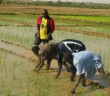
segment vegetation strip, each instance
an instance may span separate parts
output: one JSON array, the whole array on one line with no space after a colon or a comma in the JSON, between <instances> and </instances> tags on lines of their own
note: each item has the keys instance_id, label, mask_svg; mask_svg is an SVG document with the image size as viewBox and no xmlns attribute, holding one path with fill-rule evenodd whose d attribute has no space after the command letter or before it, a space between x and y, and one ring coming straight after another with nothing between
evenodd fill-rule
<instances>
[{"instance_id":1,"label":"vegetation strip","mask_svg":"<svg viewBox=\"0 0 110 96\"><path fill-rule=\"evenodd\" d=\"M0 20L10 22L14 23L23 24L26 26L32 26L32 23L28 22L19 21L6 18L0 18Z\"/></svg>"},{"instance_id":2,"label":"vegetation strip","mask_svg":"<svg viewBox=\"0 0 110 96\"><path fill-rule=\"evenodd\" d=\"M79 30L71 29L60 27L55 29L60 30L62 30L70 32L78 33L86 35L94 36L101 37L110 38L110 34L101 33L95 32L91 32Z\"/></svg>"},{"instance_id":3,"label":"vegetation strip","mask_svg":"<svg viewBox=\"0 0 110 96\"><path fill-rule=\"evenodd\" d=\"M95 36L99 37L110 38L110 34L102 33L94 32L82 31L83 30L70 29L62 27L57 27L56 30L61 30L69 32L77 33L91 36ZM36 26L30 25L17 25L15 26L22 27L34 27ZM0 25L1 26L10 26L10 25ZM12 26L14 25L11 25L11 27Z\"/></svg>"},{"instance_id":4,"label":"vegetation strip","mask_svg":"<svg viewBox=\"0 0 110 96\"><path fill-rule=\"evenodd\" d=\"M110 34L105 33L91 32L79 30L74 29L70 29L60 26L62 27L59 26L55 28L57 29L55 30L63 30L64 31L77 33L91 36L95 36L99 37L110 38ZM17 25L15 26L22 27L35 27L35 25L28 24L24 24L22 25ZM4 24L6 25L0 25L1 26L14 26L12 25L8 25Z\"/></svg>"}]
</instances>

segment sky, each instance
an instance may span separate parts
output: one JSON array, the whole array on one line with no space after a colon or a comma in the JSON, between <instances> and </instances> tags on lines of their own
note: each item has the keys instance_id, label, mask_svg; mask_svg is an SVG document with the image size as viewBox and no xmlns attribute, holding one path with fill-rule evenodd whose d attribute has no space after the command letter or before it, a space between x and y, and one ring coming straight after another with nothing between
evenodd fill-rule
<instances>
[{"instance_id":1,"label":"sky","mask_svg":"<svg viewBox=\"0 0 110 96\"><path fill-rule=\"evenodd\" d=\"M69 1L72 2L72 1L77 2L88 2L99 3L103 3L110 4L110 0L41 0L44 1L63 1L61 2L65 1Z\"/></svg>"}]
</instances>

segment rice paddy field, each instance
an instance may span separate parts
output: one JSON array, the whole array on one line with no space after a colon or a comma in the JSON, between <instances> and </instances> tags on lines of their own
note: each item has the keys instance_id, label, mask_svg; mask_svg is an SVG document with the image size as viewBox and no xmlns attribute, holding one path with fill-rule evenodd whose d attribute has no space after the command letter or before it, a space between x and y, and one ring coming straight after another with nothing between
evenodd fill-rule
<instances>
[{"instance_id":1,"label":"rice paddy field","mask_svg":"<svg viewBox=\"0 0 110 96\"><path fill-rule=\"evenodd\" d=\"M110 72L110 63L109 65L110 57L110 10L108 9L94 9L80 8L58 7L36 6L19 6L11 5L9 6L0 6L0 42L4 41L12 44L17 46L16 50L20 52L19 47L20 46L29 50L32 48L34 40L34 36L36 32L36 20L39 15L41 15L42 11L43 8L47 8L51 17L54 19L56 28L53 34L53 38L52 42L57 42L64 39L76 39L81 41L86 45L87 49L98 53L102 56L103 61L105 70L109 72ZM66 72L61 72L60 76L57 80L53 77L56 75L56 70L49 70L48 73L45 69L45 65L44 67L38 74L33 71L35 67L37 61L33 62L29 59L23 58L12 52L8 51L5 50L0 47L0 54L1 52L0 59L0 96L74 96L69 94L75 82L70 82L69 78L70 74ZM79 85L76 91L76 92L75 96L105 96L109 96L110 90L99 89L92 86L83 87ZM58 63L53 61L52 63ZM6 49L8 50L8 46ZM42 48L42 43L41 46Z\"/></svg>"}]
</instances>

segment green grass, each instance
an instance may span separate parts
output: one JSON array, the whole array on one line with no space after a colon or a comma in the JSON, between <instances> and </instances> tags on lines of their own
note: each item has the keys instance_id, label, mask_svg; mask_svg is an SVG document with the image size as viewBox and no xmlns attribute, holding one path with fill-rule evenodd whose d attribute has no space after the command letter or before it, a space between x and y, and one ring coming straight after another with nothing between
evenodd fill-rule
<instances>
[{"instance_id":1,"label":"green grass","mask_svg":"<svg viewBox=\"0 0 110 96\"><path fill-rule=\"evenodd\" d=\"M15 55L7 53L8 52L2 51L0 49L0 51L2 54L0 59L1 63L0 68L0 78L1 76L0 83L0 95L3 96L13 96L11 95L20 96L34 96L32 95L39 96L54 96L58 95L61 96L65 93L68 94L67 92L63 92L63 90L61 90L65 88L65 86L61 86L68 81L68 78L63 79L59 80L58 81L54 79L54 75L56 74L56 71L50 72L49 73L44 70L44 72L38 73L36 73L33 71L34 67L33 63L25 59L19 57ZM5 70L5 63L6 65L7 75L4 74L6 74L4 68ZM62 81L62 85L61 83Z\"/></svg>"},{"instance_id":2,"label":"green grass","mask_svg":"<svg viewBox=\"0 0 110 96\"><path fill-rule=\"evenodd\" d=\"M73 29L75 29L85 31L95 32L102 33L108 33L106 34L110 33L110 31L109 27L102 27L104 28L100 27L91 27L93 26L89 27L83 27L85 26L81 27L73 27Z\"/></svg>"},{"instance_id":3,"label":"green grass","mask_svg":"<svg viewBox=\"0 0 110 96\"><path fill-rule=\"evenodd\" d=\"M0 63L1 61L0 68L0 95L3 96L68 96L70 91L72 88L74 84L74 82L70 82L69 79L70 74L65 73L67 72L62 72L60 76L56 81L54 77L56 75L56 71L50 70L47 72L45 69L46 65L42 70L41 69L39 73L35 73L33 70L35 67L35 65L30 61L24 58L21 58L13 54L8 53L4 51L0 50L0 53L2 53L0 56ZM92 90L89 86L84 88L80 85L79 85L76 91L76 92L78 95L79 96L92 96L91 93L95 95L93 96L107 96L105 91L98 89L97 90L92 88ZM6 69L4 65L8 65L6 67ZM6 76L6 71L4 70L7 70L7 74Z\"/></svg>"},{"instance_id":4,"label":"green grass","mask_svg":"<svg viewBox=\"0 0 110 96\"><path fill-rule=\"evenodd\" d=\"M6 18L19 21L30 22L36 22L33 20L35 20L37 16L31 15L0 15L0 18Z\"/></svg>"},{"instance_id":5,"label":"green grass","mask_svg":"<svg viewBox=\"0 0 110 96\"><path fill-rule=\"evenodd\" d=\"M59 26L63 26L63 27L72 29L76 29L84 31L88 31L92 32L90 31L105 33L110 33L110 26L109 28L110 24L110 17L106 16L63 16L65 15L58 17L60 16L56 16L52 15L54 16L51 15L51 16L55 21L56 29ZM36 22L37 16L33 15L12 15L14 16L10 15L0 15L1 21L0 19L0 24L3 25L9 25L14 26L18 25L25 26L23 25L27 26L27 24L29 24L35 26L36 24ZM2 20L3 17L5 19L6 17L6 20Z\"/></svg>"},{"instance_id":6,"label":"green grass","mask_svg":"<svg viewBox=\"0 0 110 96\"><path fill-rule=\"evenodd\" d=\"M38 74L32 71L35 67L32 62L9 53L0 50L1 55L0 56L0 95L5 96L14 96L12 95L19 96L68 96L68 95L74 84L74 82L70 82L69 79L69 74L63 73L62 71L60 78L57 80L53 79L56 73L56 71L50 71L48 72L42 69ZM0 26L0 40L3 40L14 43L14 44L18 44L24 47L31 49L32 46L34 41L34 35L36 31L36 27L27 27L21 26L23 27L17 27L18 24L21 23L21 25L26 24L21 22L27 22L32 24L35 25L37 16L31 15L0 15L0 18L6 18L10 20L15 20L16 22L7 21L3 20L0 20L0 24L7 24L10 26ZM83 31L93 32L110 33L110 29L109 25L110 21L110 17L102 16L60 16L61 18L58 16L50 15L54 18L56 26L57 27L62 27L71 29L75 29ZM89 50L94 51L100 54L102 57L105 69L105 70L110 71L109 60L110 62L110 39L101 37L84 35L85 34L78 34L60 30L56 30L53 34L53 38L54 38L52 42L57 42L62 40L71 38L72 39L76 39L82 41L86 46L88 51ZM95 96L108 96L105 94L107 93L102 90L91 90L88 86L87 88L83 88L78 86L77 92L79 96L91 96L91 94ZM102 23L98 22L102 20ZM105 24L109 23L108 24L108 25Z\"/></svg>"},{"instance_id":7,"label":"green grass","mask_svg":"<svg viewBox=\"0 0 110 96\"><path fill-rule=\"evenodd\" d=\"M105 38L101 37L91 36L87 36L82 34L78 34L64 31L58 31L56 30L53 34L53 38L54 38L53 42L57 42L62 40L63 39L69 38L73 39L77 39L81 41L86 45L88 50L96 51L97 52L101 54L104 59L104 63L106 67L107 70L109 70L109 66L110 54L109 56L110 50L110 39ZM18 44L27 48L31 49L33 45L34 39L34 35L36 31L36 27L25 27L7 26L9 27L2 26L4 27L0 27L1 32L0 33L0 40L3 40L14 43L14 44ZM106 61L105 59L106 57Z\"/></svg>"},{"instance_id":8,"label":"green grass","mask_svg":"<svg viewBox=\"0 0 110 96\"><path fill-rule=\"evenodd\" d=\"M34 36L35 32L33 32L37 29L34 27L33 28L27 27L18 27L14 26L16 27L10 26L6 27L2 26L4 27L0 27L1 30L0 35L0 40L3 40L14 43L14 44L18 44L25 47L30 48L32 47L34 39Z\"/></svg>"},{"instance_id":9,"label":"green grass","mask_svg":"<svg viewBox=\"0 0 110 96\"><path fill-rule=\"evenodd\" d=\"M94 21L99 21L110 22L110 16L61 16L59 17L64 18L77 19L83 20Z\"/></svg>"}]
</instances>

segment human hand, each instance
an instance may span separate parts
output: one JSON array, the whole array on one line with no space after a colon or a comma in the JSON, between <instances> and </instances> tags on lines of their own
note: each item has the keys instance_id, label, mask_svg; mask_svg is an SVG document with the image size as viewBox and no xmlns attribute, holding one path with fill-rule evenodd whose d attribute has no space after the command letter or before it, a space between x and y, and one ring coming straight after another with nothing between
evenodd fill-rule
<instances>
[{"instance_id":1,"label":"human hand","mask_svg":"<svg viewBox=\"0 0 110 96\"><path fill-rule=\"evenodd\" d=\"M41 36L40 35L39 32L36 32L35 34L35 38L36 36L37 38Z\"/></svg>"},{"instance_id":2,"label":"human hand","mask_svg":"<svg viewBox=\"0 0 110 96\"><path fill-rule=\"evenodd\" d=\"M75 90L71 90L71 94L75 94Z\"/></svg>"},{"instance_id":3,"label":"human hand","mask_svg":"<svg viewBox=\"0 0 110 96\"><path fill-rule=\"evenodd\" d=\"M50 40L49 39L49 36L47 36L46 41Z\"/></svg>"}]
</instances>

